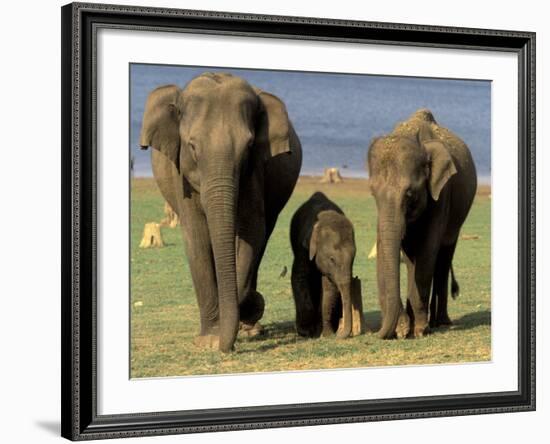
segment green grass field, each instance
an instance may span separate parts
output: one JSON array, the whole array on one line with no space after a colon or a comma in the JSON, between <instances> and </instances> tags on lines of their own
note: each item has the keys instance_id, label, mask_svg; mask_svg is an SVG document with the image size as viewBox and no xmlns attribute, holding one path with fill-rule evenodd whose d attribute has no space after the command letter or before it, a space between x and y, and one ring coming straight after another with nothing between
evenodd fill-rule
<instances>
[{"instance_id":1,"label":"green grass field","mask_svg":"<svg viewBox=\"0 0 550 444\"><path fill-rule=\"evenodd\" d=\"M491 265L490 244L491 202L489 189L481 187L461 234L479 238L459 241L454 260L454 270L461 289L459 299L449 301L449 313L454 325L450 328L435 330L426 338L385 341L378 339L375 333L379 327L380 317L376 290L375 261L366 258L376 238L376 208L364 179L348 180L341 184L326 185L313 178L301 177L292 197L280 216L260 268L258 290L264 295L266 302L265 314L261 322L267 332L264 336L253 338L238 338L236 352L226 355L196 347L192 342L198 331L198 310L179 228L162 228L165 248L139 249L139 244L145 222L160 221L163 217L163 200L153 179L133 179L131 194L131 374L132 378L186 375L194 375L399 365L409 365L487 361L491 359ZM306 339L297 336L294 329L294 308L290 283L292 256L288 233L290 220L295 210L316 190L322 191L340 206L355 226L357 249L354 271L362 280L363 302L368 332L364 335L344 340L334 338ZM289 271L283 279L279 276L285 265ZM406 272L402 268L402 289Z\"/></svg>"}]
</instances>

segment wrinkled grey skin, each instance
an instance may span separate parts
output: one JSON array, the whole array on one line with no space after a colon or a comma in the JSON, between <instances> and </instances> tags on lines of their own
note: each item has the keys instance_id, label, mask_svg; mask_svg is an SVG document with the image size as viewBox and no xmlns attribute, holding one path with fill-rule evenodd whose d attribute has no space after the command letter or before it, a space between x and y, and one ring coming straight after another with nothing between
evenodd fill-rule
<instances>
[{"instance_id":1,"label":"wrinkled grey skin","mask_svg":"<svg viewBox=\"0 0 550 444\"><path fill-rule=\"evenodd\" d=\"M351 292L352 270L356 251L353 226L338 206L331 201L321 192L317 192L297 210L292 219L290 234L294 258L291 280L296 309L296 326L298 334L308 337L331 336L337 329L337 336L342 338L349 337L352 331L352 311ZM342 317L342 326L338 329L339 317Z\"/></svg>"},{"instance_id":2,"label":"wrinkled grey skin","mask_svg":"<svg viewBox=\"0 0 550 444\"><path fill-rule=\"evenodd\" d=\"M414 113L408 120L397 125L391 134L374 140L371 144L368 154L368 166L371 190L375 198L378 212L377 239L377 279L382 318L382 325L378 335L382 338L405 337L412 331L415 337L422 337L428 330L428 309L430 288L433 284L430 326L450 324L447 308L449 272L452 268L452 261L460 230L472 204L477 186L476 169L469 150L465 143L450 131L438 125L430 111L422 108ZM404 310L400 296L399 254L401 249L405 252L408 275L408 294L407 311ZM458 286L453 277L453 297L458 294Z\"/></svg>"},{"instance_id":3,"label":"wrinkled grey skin","mask_svg":"<svg viewBox=\"0 0 550 444\"><path fill-rule=\"evenodd\" d=\"M254 88L241 78L227 74L204 73L189 82L184 89L171 85L160 87L151 92L147 100L142 126L140 144L143 148L152 147L152 164L154 176L163 196L180 217L184 241L200 312L200 332L194 343L200 346L218 348L223 352L232 351L240 323L252 328L263 315L264 303L262 295L256 291L258 268L268 240L279 214L293 191L301 165L301 145L287 114L285 106L277 97Z\"/></svg>"}]
</instances>

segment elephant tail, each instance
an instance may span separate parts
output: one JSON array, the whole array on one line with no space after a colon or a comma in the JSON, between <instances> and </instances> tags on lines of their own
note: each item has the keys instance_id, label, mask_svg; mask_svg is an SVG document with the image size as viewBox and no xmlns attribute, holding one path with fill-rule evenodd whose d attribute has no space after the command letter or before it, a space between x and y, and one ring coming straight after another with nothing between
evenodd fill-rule
<instances>
[{"instance_id":1,"label":"elephant tail","mask_svg":"<svg viewBox=\"0 0 550 444\"><path fill-rule=\"evenodd\" d=\"M453 299L456 299L459 295L459 287L458 283L455 278L454 270L452 264L451 265L450 269L451 273L451 295Z\"/></svg>"}]
</instances>

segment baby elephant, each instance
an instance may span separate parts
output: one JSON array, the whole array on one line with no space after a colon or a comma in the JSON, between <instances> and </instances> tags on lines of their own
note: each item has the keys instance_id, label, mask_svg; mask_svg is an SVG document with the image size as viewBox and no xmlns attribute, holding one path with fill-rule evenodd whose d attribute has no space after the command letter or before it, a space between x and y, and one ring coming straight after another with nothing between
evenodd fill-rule
<instances>
[{"instance_id":1,"label":"baby elephant","mask_svg":"<svg viewBox=\"0 0 550 444\"><path fill-rule=\"evenodd\" d=\"M320 192L316 192L297 210L292 219L290 234L294 257L291 280L296 309L296 327L299 335L309 337L326 336L333 335L337 330L337 336L343 338L362 333L364 323L363 319L360 280L351 276L356 249L352 224L339 207Z\"/></svg>"}]
</instances>

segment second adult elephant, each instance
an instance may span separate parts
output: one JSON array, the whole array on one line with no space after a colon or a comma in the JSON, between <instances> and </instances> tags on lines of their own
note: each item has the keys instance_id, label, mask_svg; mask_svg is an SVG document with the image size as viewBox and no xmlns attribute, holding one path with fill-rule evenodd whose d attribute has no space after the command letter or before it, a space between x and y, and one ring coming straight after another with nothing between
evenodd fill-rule
<instances>
[{"instance_id":1,"label":"second adult elephant","mask_svg":"<svg viewBox=\"0 0 550 444\"><path fill-rule=\"evenodd\" d=\"M448 280L459 232L472 204L477 188L476 170L469 150L465 143L449 130L438 125L430 111L423 108L395 128L391 134L375 139L370 146L368 154L368 165L371 189L376 201L378 213L377 240L377 277L382 319L382 325L379 334L381 338L406 337L412 326L415 337L421 336L428 330L428 307L431 287L433 287L430 325L435 326L450 323L447 308ZM400 296L400 249L404 251L408 274L408 304L405 312ZM453 277L453 295L457 295L458 289Z\"/></svg>"},{"instance_id":2,"label":"second adult elephant","mask_svg":"<svg viewBox=\"0 0 550 444\"><path fill-rule=\"evenodd\" d=\"M224 352L232 351L240 323L251 329L263 315L264 303L262 295L256 291L258 270L266 245L280 212L291 195L299 174L302 158L301 146L282 101L268 93L254 88L243 79L229 74L204 73L189 82L184 89L171 85L160 87L151 92L147 100L142 125L140 144L143 148L153 147L152 156L153 175L164 197L180 217L184 241L200 312L200 332L194 343L200 346L218 348Z\"/></svg>"}]
</instances>

